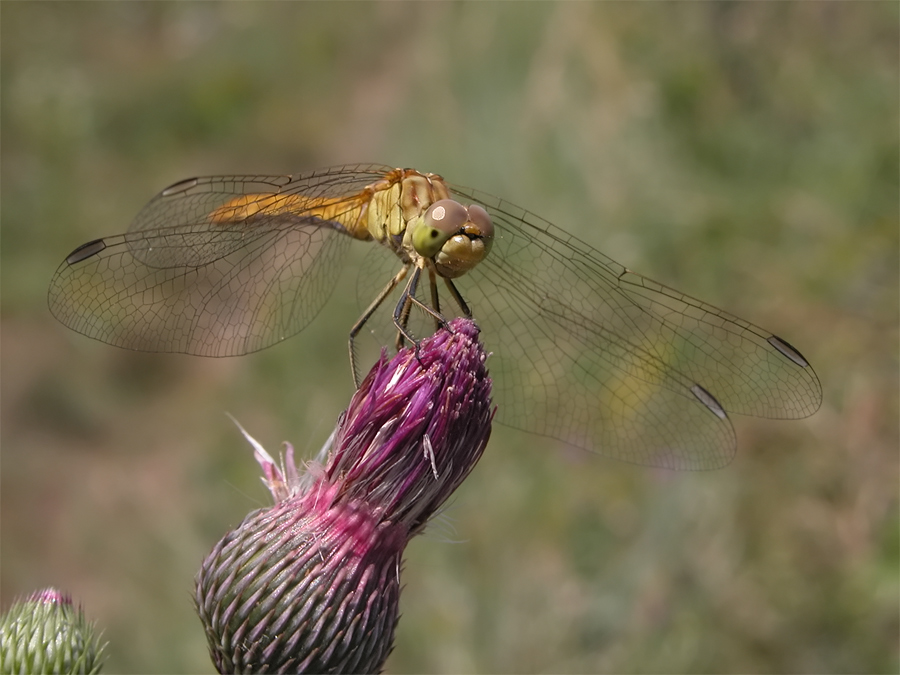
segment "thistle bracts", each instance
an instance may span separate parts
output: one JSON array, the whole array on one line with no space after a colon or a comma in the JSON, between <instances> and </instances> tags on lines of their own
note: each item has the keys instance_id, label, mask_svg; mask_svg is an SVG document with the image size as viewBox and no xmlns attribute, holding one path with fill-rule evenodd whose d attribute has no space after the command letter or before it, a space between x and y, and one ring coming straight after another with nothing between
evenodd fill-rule
<instances>
[{"instance_id":1,"label":"thistle bracts","mask_svg":"<svg viewBox=\"0 0 900 675\"><path fill-rule=\"evenodd\" d=\"M389 360L383 357L367 376L340 419L324 466L314 463L301 475L295 468L289 445L283 469L250 437L276 505L251 514L215 547L204 563L197 581L196 599L214 663L220 672L379 672L390 651L398 615L402 553L410 538L419 532L472 469L488 441L492 416L489 380L476 326L470 321L454 320L449 327Z\"/></svg>"},{"instance_id":2,"label":"thistle bracts","mask_svg":"<svg viewBox=\"0 0 900 675\"><path fill-rule=\"evenodd\" d=\"M377 669L389 653L390 643L383 636L392 636L397 617L400 556L408 535L402 527L376 521L362 504L335 503L333 492L311 492L254 513L217 545L205 562L198 583L198 605L218 672L365 672Z\"/></svg>"},{"instance_id":3,"label":"thistle bracts","mask_svg":"<svg viewBox=\"0 0 900 675\"><path fill-rule=\"evenodd\" d=\"M105 644L101 645L93 623L86 620L82 608L73 605L71 597L52 588L32 593L23 601L16 601L0 619L0 673L20 673L91 674L100 672Z\"/></svg>"}]
</instances>

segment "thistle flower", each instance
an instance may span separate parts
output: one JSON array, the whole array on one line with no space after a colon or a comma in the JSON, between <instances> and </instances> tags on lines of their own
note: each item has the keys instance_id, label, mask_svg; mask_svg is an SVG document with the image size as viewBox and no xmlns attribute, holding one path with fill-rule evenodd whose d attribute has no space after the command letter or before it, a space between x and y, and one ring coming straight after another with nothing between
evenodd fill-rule
<instances>
[{"instance_id":1,"label":"thistle flower","mask_svg":"<svg viewBox=\"0 0 900 675\"><path fill-rule=\"evenodd\" d=\"M417 535L477 463L489 438L492 416L489 380L476 325L458 318L436 334L388 361L384 355L361 384L320 456L328 461L311 464L303 475L297 471L289 444L282 469L246 431L276 505L254 512L221 540L204 562L197 579L196 600L214 664L220 672L379 672L391 649L398 613L402 553L411 536Z\"/></svg>"},{"instance_id":2,"label":"thistle flower","mask_svg":"<svg viewBox=\"0 0 900 675\"><path fill-rule=\"evenodd\" d=\"M70 596L51 587L33 593L24 600L15 602L0 620L0 673L77 673L81 674L98 673L102 665L104 645L99 645L93 623L86 620L81 607L75 607Z\"/></svg>"}]
</instances>

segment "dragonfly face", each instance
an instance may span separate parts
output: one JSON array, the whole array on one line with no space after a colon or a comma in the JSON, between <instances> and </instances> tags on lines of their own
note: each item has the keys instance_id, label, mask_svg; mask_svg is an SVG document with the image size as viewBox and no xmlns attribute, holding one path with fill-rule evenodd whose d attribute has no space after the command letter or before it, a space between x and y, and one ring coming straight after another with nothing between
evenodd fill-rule
<instances>
[{"instance_id":1,"label":"dragonfly face","mask_svg":"<svg viewBox=\"0 0 900 675\"><path fill-rule=\"evenodd\" d=\"M821 401L821 384L806 359L786 341L750 323L632 272L538 216L489 195L449 184L435 174L376 166L353 166L328 169L295 176L231 176L188 179L161 191L138 215L126 234L90 241L68 256L54 275L49 292L50 309L67 327L122 348L230 357L262 349L304 329L329 298L351 240L376 242L394 261L394 270L381 279L364 279L367 289L385 285L350 333L352 339L396 286L403 289L393 311L393 321L406 340L410 312L422 310L441 321L440 292L449 293L451 309L475 317L490 352L499 422L627 462L681 469L716 468L731 461L736 443L728 412L776 418L799 418L814 413Z\"/></svg>"},{"instance_id":2,"label":"dragonfly face","mask_svg":"<svg viewBox=\"0 0 900 675\"><path fill-rule=\"evenodd\" d=\"M468 208L453 200L443 199L432 204L421 218L416 220L410 227L410 240L416 252L426 260L433 260L436 272L443 277L452 279L461 276L473 268L487 256L493 243L493 224L487 212L477 204L472 204Z\"/></svg>"}]
</instances>

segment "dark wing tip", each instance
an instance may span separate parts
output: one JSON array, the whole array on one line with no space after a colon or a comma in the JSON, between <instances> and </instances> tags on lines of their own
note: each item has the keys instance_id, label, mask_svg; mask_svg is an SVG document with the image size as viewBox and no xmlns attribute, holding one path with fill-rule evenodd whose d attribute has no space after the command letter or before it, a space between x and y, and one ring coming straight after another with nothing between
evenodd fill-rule
<instances>
[{"instance_id":1,"label":"dark wing tip","mask_svg":"<svg viewBox=\"0 0 900 675\"><path fill-rule=\"evenodd\" d=\"M102 239L97 239L86 243L78 247L71 253L67 257L65 261L68 265L74 265L98 254L106 248L106 242Z\"/></svg>"},{"instance_id":2,"label":"dark wing tip","mask_svg":"<svg viewBox=\"0 0 900 675\"><path fill-rule=\"evenodd\" d=\"M160 193L160 197L167 197L184 192L197 185L199 182L199 178L189 178L177 182L164 189Z\"/></svg>"},{"instance_id":3,"label":"dark wing tip","mask_svg":"<svg viewBox=\"0 0 900 675\"><path fill-rule=\"evenodd\" d=\"M786 341L777 336L773 335L767 339L767 342L780 353L797 365L804 368L809 368L810 364L800 352Z\"/></svg>"},{"instance_id":4,"label":"dark wing tip","mask_svg":"<svg viewBox=\"0 0 900 675\"><path fill-rule=\"evenodd\" d=\"M727 415L725 410L714 396L707 390L698 384L694 384L690 389L696 398L714 414L721 419L727 419Z\"/></svg>"}]
</instances>

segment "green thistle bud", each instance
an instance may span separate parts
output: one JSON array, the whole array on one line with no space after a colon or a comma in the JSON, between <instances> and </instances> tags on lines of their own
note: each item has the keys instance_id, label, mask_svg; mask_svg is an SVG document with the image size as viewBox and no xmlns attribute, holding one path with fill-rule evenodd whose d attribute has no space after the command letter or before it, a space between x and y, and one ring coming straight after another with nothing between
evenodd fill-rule
<instances>
[{"instance_id":1,"label":"green thistle bud","mask_svg":"<svg viewBox=\"0 0 900 675\"><path fill-rule=\"evenodd\" d=\"M52 588L33 593L26 600L15 602L0 620L0 673L54 673L91 674L100 672L105 646L98 643L99 636L95 635L94 624L85 619L82 608L73 606L71 597Z\"/></svg>"},{"instance_id":2,"label":"green thistle bud","mask_svg":"<svg viewBox=\"0 0 900 675\"><path fill-rule=\"evenodd\" d=\"M479 460L489 437L493 414L490 401L491 386L476 325L460 318L445 329L389 360L383 356L357 390L320 458L328 451L325 465L313 464L302 476L297 470L288 444L283 469L246 432L277 504L252 513L217 545L204 562L197 579L196 600L214 664L220 672L379 672L391 650L398 617L402 552L412 536L418 534Z\"/></svg>"}]
</instances>

